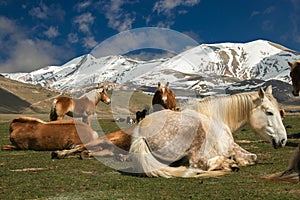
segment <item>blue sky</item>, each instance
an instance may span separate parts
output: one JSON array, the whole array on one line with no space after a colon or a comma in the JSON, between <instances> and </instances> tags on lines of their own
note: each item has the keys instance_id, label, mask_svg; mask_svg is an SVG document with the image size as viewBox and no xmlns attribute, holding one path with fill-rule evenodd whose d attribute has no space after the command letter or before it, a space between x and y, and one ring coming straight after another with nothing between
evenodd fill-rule
<instances>
[{"instance_id":1,"label":"blue sky","mask_svg":"<svg viewBox=\"0 0 300 200\"><path fill-rule=\"evenodd\" d=\"M31 71L47 65L61 65L73 58L91 52L96 45L120 32L141 27L159 27L168 28L188 35L199 43L240 42L247 42L259 39L265 39L285 46L293 50L300 51L300 0L230 0L226 1L220 0L84 0L80 1L48 0L39 1L35 0L22 1L18 0L0 0L0 72L22 72Z\"/></svg>"}]
</instances>

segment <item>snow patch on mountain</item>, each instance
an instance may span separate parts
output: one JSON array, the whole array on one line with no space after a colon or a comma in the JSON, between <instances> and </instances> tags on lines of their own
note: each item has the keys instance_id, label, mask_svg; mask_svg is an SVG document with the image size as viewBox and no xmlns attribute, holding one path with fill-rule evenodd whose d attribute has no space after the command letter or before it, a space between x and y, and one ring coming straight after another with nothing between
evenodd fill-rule
<instances>
[{"instance_id":1,"label":"snow patch on mountain","mask_svg":"<svg viewBox=\"0 0 300 200\"><path fill-rule=\"evenodd\" d=\"M289 70L290 71L287 61L293 61L300 58L299 53L284 48L280 48L280 46L265 40L257 40L249 43L233 43L203 44L190 49L172 57L147 61L141 61L119 55L113 55L104 57L96 58L89 54L75 58L61 66L48 66L29 73L15 73L3 74L5 77L28 83L37 84L59 90L72 90L85 85L96 84L102 82L111 82L138 87L146 86L149 87L156 87L158 81L170 82L170 87L178 89L189 89L201 92L210 92L215 89L223 89L234 86L237 82L254 79L265 81L272 80L279 80L290 84Z\"/></svg>"}]
</instances>

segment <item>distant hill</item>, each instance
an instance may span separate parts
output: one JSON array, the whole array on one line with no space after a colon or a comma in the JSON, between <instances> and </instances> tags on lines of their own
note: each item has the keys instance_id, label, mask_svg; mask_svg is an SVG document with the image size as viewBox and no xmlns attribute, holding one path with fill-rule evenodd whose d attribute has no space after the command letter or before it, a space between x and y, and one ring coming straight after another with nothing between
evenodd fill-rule
<instances>
[{"instance_id":1,"label":"distant hill","mask_svg":"<svg viewBox=\"0 0 300 200\"><path fill-rule=\"evenodd\" d=\"M48 115L53 99L62 94L62 93L45 88L39 85L24 83L13 80L0 76L0 114L22 114L22 115L39 113ZM152 97L146 94L136 91L135 92L129 91L129 93L125 90L116 90L113 94L113 98L115 98L114 104L107 105L101 102L98 105L97 109L97 113L99 118L117 118L121 117L124 118L130 115L133 119L135 116L135 112L151 105L151 101ZM130 101L128 105L124 104L123 100L127 95ZM112 95L112 91L108 91L110 97ZM71 96L73 95L68 94L64 95ZM129 114L127 109L129 106ZM114 109L111 108L114 106Z\"/></svg>"},{"instance_id":2,"label":"distant hill","mask_svg":"<svg viewBox=\"0 0 300 200\"><path fill-rule=\"evenodd\" d=\"M54 97L60 94L60 93L47 89L38 85L28 84L5 78L2 76L0 76L0 113L21 113L19 114L26 113L45 113L49 112L51 103Z\"/></svg>"}]
</instances>

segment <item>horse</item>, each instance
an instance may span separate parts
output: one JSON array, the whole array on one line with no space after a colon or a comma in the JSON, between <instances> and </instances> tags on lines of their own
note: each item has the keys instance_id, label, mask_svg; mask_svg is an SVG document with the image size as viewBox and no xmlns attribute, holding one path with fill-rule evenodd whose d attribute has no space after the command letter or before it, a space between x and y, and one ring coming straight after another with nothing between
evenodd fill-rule
<instances>
[{"instance_id":1,"label":"horse","mask_svg":"<svg viewBox=\"0 0 300 200\"><path fill-rule=\"evenodd\" d=\"M178 112L167 110L163 110L150 114L137 125L133 132L131 146L129 152L132 156L133 164L133 173L141 173L151 177L162 177L166 178L177 177L188 177L219 176L239 169L239 166L247 166L256 164L257 155L247 151L234 142L232 133L248 123L253 131L269 141L275 149L285 146L287 139L286 131L281 119L279 106L272 94L272 87L270 86L265 91L261 88L256 92L243 93L230 96L209 98L202 100L193 105L188 105L182 111ZM177 166L171 165L182 160L189 161Z\"/></svg>"},{"instance_id":2,"label":"horse","mask_svg":"<svg viewBox=\"0 0 300 200\"><path fill-rule=\"evenodd\" d=\"M98 134L88 125L82 122L74 120L59 120L50 122L46 122L36 118L28 117L17 117L12 120L9 127L11 145L4 145L0 148L3 150L25 150L48 151L61 150L71 148L75 145L83 144L94 140L98 138Z\"/></svg>"},{"instance_id":3,"label":"horse","mask_svg":"<svg viewBox=\"0 0 300 200\"><path fill-rule=\"evenodd\" d=\"M70 157L68 156L80 153L87 151L87 155L84 156L86 157L99 156L112 156L116 155L116 152L120 152L120 154L125 155L127 154L130 148L131 142L131 135L136 126L136 124L133 125L123 130L118 130L107 134L94 140L84 144L77 145L73 148L71 149L59 150L52 152L52 158L56 158L60 159Z\"/></svg>"},{"instance_id":4,"label":"horse","mask_svg":"<svg viewBox=\"0 0 300 200\"><path fill-rule=\"evenodd\" d=\"M292 94L295 96L299 96L300 86L300 60L296 60L296 61L292 63L293 62L288 61L288 63L290 67L291 71L290 72L290 76L292 80L292 84L293 88Z\"/></svg>"},{"instance_id":5,"label":"horse","mask_svg":"<svg viewBox=\"0 0 300 200\"><path fill-rule=\"evenodd\" d=\"M145 109L141 110L143 111L137 111L136 114L136 121L137 123L143 119L144 119L148 111Z\"/></svg>"},{"instance_id":6,"label":"horse","mask_svg":"<svg viewBox=\"0 0 300 200\"><path fill-rule=\"evenodd\" d=\"M290 159L288 168L286 170L282 172L278 172L273 174L264 176L263 179L270 180L268 181L284 182L299 183L300 181L300 143L299 143L297 148L294 153L291 157Z\"/></svg>"},{"instance_id":7,"label":"horse","mask_svg":"<svg viewBox=\"0 0 300 200\"><path fill-rule=\"evenodd\" d=\"M176 108L176 101L174 92L167 86L169 86L169 82L166 83L168 84L165 84L158 82L158 86L157 86L156 90L152 99L152 103L153 111L158 111L164 109L168 109L175 110Z\"/></svg>"},{"instance_id":8,"label":"horse","mask_svg":"<svg viewBox=\"0 0 300 200\"><path fill-rule=\"evenodd\" d=\"M53 121L58 119L62 119L66 115L73 117L81 117L83 122L84 122L90 125L91 121L91 117L95 114L96 107L99 102L101 101L107 104L108 104L112 101L110 99L107 95L106 88L101 88L103 89L96 89L89 92L83 95L79 98L72 98L64 96L61 96L55 99L54 98L50 112L50 121Z\"/></svg>"}]
</instances>

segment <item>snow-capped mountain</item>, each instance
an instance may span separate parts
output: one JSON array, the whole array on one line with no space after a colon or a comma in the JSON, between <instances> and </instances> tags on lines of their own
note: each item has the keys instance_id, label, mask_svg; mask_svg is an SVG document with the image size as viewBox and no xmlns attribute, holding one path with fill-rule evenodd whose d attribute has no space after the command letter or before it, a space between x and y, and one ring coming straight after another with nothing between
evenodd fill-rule
<instances>
[{"instance_id":1,"label":"snow-capped mountain","mask_svg":"<svg viewBox=\"0 0 300 200\"><path fill-rule=\"evenodd\" d=\"M219 88L223 89L232 87L238 82L253 79L265 81L272 80L279 80L290 84L289 67L286 61L293 61L300 58L299 53L265 40L257 40L249 43L231 43L209 44L203 44L185 51L173 57L147 61L141 61L118 55L96 58L89 54L78 57L61 66L50 66L28 73L17 73L3 74L5 77L33 84L38 84L59 90L70 90L87 85L104 82L111 82L138 87L146 86L151 87L155 87L159 81L170 82L170 86L175 89L187 89L196 90L200 92L208 92Z\"/></svg>"}]
</instances>

